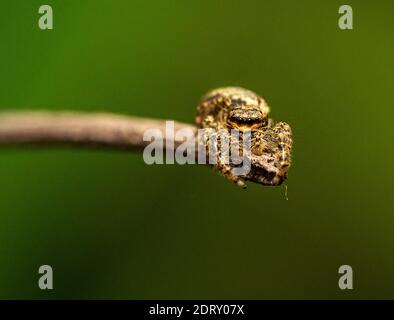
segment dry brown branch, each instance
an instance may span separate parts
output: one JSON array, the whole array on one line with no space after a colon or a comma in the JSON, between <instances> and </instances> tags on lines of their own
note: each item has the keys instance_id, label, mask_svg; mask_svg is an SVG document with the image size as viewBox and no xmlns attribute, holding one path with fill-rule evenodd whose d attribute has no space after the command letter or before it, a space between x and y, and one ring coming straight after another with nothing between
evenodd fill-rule
<instances>
[{"instance_id":1,"label":"dry brown branch","mask_svg":"<svg viewBox=\"0 0 394 320\"><path fill-rule=\"evenodd\" d=\"M159 129L165 138L165 120L158 120L125 116L106 113L86 113L64 112L12 112L0 113L0 145L6 146L21 145L35 145L64 144L74 146L83 146L104 147L116 149L142 149L151 142L143 140L143 135L145 131L151 128ZM175 122L175 130L186 128L196 130L194 126L189 124ZM175 148L183 141L174 141Z\"/></svg>"}]
</instances>

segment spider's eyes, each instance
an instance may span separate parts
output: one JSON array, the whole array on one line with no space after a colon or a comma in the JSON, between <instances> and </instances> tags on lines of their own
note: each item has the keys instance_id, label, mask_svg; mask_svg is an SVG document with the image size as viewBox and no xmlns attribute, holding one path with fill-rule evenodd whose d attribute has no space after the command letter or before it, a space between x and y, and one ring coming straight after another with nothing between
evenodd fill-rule
<instances>
[{"instance_id":1,"label":"spider's eyes","mask_svg":"<svg viewBox=\"0 0 394 320\"><path fill-rule=\"evenodd\" d=\"M245 124L250 126L256 124L260 123L261 121L260 119L254 118L243 118L238 116L234 116L234 115L230 117L230 121L233 122L237 123L239 125L245 125Z\"/></svg>"}]
</instances>

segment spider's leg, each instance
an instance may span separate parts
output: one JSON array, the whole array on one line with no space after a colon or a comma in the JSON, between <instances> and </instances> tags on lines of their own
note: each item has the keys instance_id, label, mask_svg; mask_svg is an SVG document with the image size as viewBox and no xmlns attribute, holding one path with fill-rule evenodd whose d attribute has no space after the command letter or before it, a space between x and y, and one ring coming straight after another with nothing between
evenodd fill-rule
<instances>
[{"instance_id":1,"label":"spider's leg","mask_svg":"<svg viewBox=\"0 0 394 320\"><path fill-rule=\"evenodd\" d=\"M276 165L279 169L278 174L280 183L286 178L288 169L290 167L291 161L292 138L292 134L290 126L284 122L279 122L272 128L275 134L278 142L277 149L277 161Z\"/></svg>"},{"instance_id":2,"label":"spider's leg","mask_svg":"<svg viewBox=\"0 0 394 320\"><path fill-rule=\"evenodd\" d=\"M230 136L227 130L222 128L214 131L212 130L205 130L206 151L209 159L214 161L214 166L216 170L217 170L230 181L236 184L242 188L246 188L245 182L243 178L233 173L233 168L231 165L229 156L230 144Z\"/></svg>"}]
</instances>

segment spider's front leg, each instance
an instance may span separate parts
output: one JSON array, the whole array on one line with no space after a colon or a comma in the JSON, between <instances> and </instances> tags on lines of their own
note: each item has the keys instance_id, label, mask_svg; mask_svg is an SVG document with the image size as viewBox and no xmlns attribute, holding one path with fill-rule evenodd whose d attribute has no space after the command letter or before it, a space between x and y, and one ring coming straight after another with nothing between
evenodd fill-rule
<instances>
[{"instance_id":1,"label":"spider's front leg","mask_svg":"<svg viewBox=\"0 0 394 320\"><path fill-rule=\"evenodd\" d=\"M239 176L234 174L232 164L231 166L230 157L231 136L227 129L222 128L216 129L211 129L209 128L204 130L204 143L206 147L207 159L209 159L210 164L214 164L215 169L217 170L230 181L236 184L242 188L246 188L245 180Z\"/></svg>"},{"instance_id":2,"label":"spider's front leg","mask_svg":"<svg viewBox=\"0 0 394 320\"><path fill-rule=\"evenodd\" d=\"M275 165L278 169L278 182L279 184L285 180L287 176L287 172L289 167L290 167L291 161L292 137L292 133L291 128L287 123L283 122L279 122L273 127L273 131L276 137L277 144L276 153L276 158Z\"/></svg>"}]
</instances>

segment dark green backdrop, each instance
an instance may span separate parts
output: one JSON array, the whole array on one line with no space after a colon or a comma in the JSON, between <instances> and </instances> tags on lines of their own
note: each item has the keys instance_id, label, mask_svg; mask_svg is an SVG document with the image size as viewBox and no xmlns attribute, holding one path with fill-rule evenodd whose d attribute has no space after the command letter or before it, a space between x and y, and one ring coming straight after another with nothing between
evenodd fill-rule
<instances>
[{"instance_id":1,"label":"dark green backdrop","mask_svg":"<svg viewBox=\"0 0 394 320\"><path fill-rule=\"evenodd\" d=\"M294 130L294 161L287 180L288 202L283 187L272 188L249 184L247 191L239 189L208 168L190 165L145 166L141 154L59 149L0 150L0 298L252 298L394 298L393 133L393 1L140 1L66 0L60 1L2 0L0 26L0 110L33 109L103 111L192 122L199 97L211 88L228 85L244 86L261 94L272 107L272 118L289 122ZM53 5L55 30L42 32L38 27L38 7L43 4ZM38 266L49 263L54 269L54 291L38 290ZM354 268L354 291L341 291L338 287L338 267L347 263ZM338 27L338 7L343 4L353 5L354 30L342 32Z\"/></svg>"}]
</instances>

